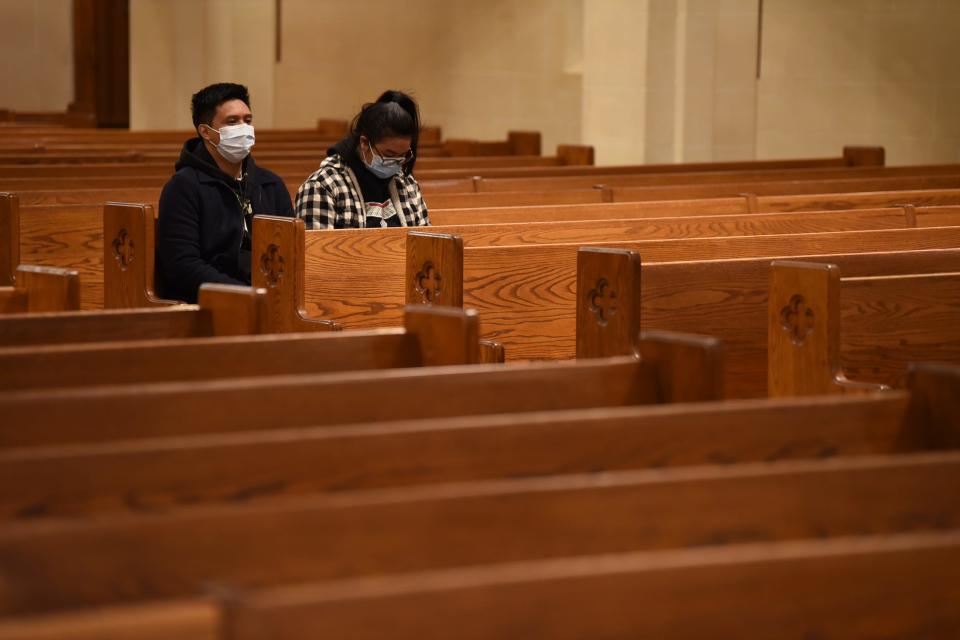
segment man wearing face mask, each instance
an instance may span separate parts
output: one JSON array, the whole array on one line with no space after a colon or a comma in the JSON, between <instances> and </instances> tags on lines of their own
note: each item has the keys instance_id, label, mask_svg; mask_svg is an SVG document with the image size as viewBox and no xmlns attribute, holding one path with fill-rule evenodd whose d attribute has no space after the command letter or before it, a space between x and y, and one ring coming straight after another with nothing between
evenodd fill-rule
<instances>
[{"instance_id":1,"label":"man wearing face mask","mask_svg":"<svg viewBox=\"0 0 960 640\"><path fill-rule=\"evenodd\" d=\"M354 119L346 137L330 148L320 166L299 188L296 198L297 215L303 218L307 229L373 228L429 225L428 212L418 184L412 174L415 165L420 124L418 107L410 95L397 91L386 91L374 103L366 104Z\"/></svg>"},{"instance_id":2,"label":"man wearing face mask","mask_svg":"<svg viewBox=\"0 0 960 640\"><path fill-rule=\"evenodd\" d=\"M195 303L200 285L207 282L250 285L252 216L256 213L293 217L292 203L286 186L277 175L256 165L250 152L256 141L248 92L244 85L221 83L206 87L192 97L192 117L198 136L187 141L175 166L176 172L165 186L160 198L157 237L158 286L163 297Z\"/></svg>"}]
</instances>

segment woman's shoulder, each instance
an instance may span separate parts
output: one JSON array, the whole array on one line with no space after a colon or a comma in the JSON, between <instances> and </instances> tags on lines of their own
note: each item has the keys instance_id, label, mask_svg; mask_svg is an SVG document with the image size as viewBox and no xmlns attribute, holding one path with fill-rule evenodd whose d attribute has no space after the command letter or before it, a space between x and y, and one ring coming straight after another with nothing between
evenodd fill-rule
<instances>
[{"instance_id":1,"label":"woman's shoulder","mask_svg":"<svg viewBox=\"0 0 960 640\"><path fill-rule=\"evenodd\" d=\"M312 182L329 186L338 186L347 184L346 164L339 155L335 154L326 157L321 163L318 169L309 176L305 182L309 183Z\"/></svg>"}]
</instances>

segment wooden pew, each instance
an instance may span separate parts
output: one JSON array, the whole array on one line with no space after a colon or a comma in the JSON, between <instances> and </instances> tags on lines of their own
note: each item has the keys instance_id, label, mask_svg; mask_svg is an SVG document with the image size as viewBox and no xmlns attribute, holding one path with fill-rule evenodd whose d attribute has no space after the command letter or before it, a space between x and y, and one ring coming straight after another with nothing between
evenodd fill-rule
<instances>
[{"instance_id":1,"label":"wooden pew","mask_svg":"<svg viewBox=\"0 0 960 640\"><path fill-rule=\"evenodd\" d=\"M960 534L955 531L764 543L723 547L628 553L523 562L293 586L253 594L234 604L227 624L229 640L251 640L268 636L277 640L304 640L318 629L328 637L416 639L422 640L448 638L452 628L463 638L537 637L545 639L642 637L672 639L712 637L735 638L827 637L858 638L953 637L960 633Z\"/></svg>"},{"instance_id":2,"label":"wooden pew","mask_svg":"<svg viewBox=\"0 0 960 640\"><path fill-rule=\"evenodd\" d=\"M444 188L446 192L471 192L576 189L588 189L600 184L616 187L637 187L658 188L697 185L745 185L776 181L807 183L813 180L865 180L876 179L909 180L930 184L926 188L937 186L956 187L956 177L960 170L957 165L932 165L909 167L851 167L800 169L777 169L709 172L618 175L604 174L577 175L574 168L558 167L549 171L564 171L574 174L548 177L522 177L524 172L549 170L537 168L492 169L481 171L459 169L418 171L417 175L426 196L439 192L433 183L456 184L456 189ZM161 187L171 176L170 168L159 167L151 169L130 163L119 163L114 166L92 165L88 168L33 165L7 168L0 180L0 188L15 191L47 184L61 188L79 188L148 186ZM312 171L311 165L279 172L286 182L298 184ZM79 177L80 170L92 175ZM473 179L479 174L483 180Z\"/></svg>"},{"instance_id":3,"label":"wooden pew","mask_svg":"<svg viewBox=\"0 0 960 640\"><path fill-rule=\"evenodd\" d=\"M548 222L623 219L701 215L711 215L842 210L903 207L929 207L960 204L960 190L907 191L799 195L793 196L757 196L746 194L732 198L711 198L668 200L663 201L558 203L526 206L514 205L439 210L431 208L430 215L432 225L517 223L515 222ZM580 194L580 190L558 192Z\"/></svg>"},{"instance_id":4,"label":"wooden pew","mask_svg":"<svg viewBox=\"0 0 960 640\"><path fill-rule=\"evenodd\" d=\"M167 338L159 340L114 341L105 343L0 348L0 388L5 390L121 384L287 375L338 371L466 364L479 362L479 321L475 312L449 307L410 306L406 309L404 327L350 332L294 333L236 337L193 338Z\"/></svg>"},{"instance_id":5,"label":"wooden pew","mask_svg":"<svg viewBox=\"0 0 960 640\"><path fill-rule=\"evenodd\" d=\"M768 357L767 314L771 256L776 257L772 251L767 257L643 264L641 302L642 325L646 330L667 329L702 332L722 338L726 349L725 386L729 397L754 397L767 395ZM960 253L955 249L939 250L885 251L878 247L879 251L872 253L846 253L800 256L804 261L827 261L838 265L848 276L864 276L927 273L960 269ZM876 326L866 317L851 317L843 336L850 344L867 344L877 333ZM858 373L868 371L874 366L884 366L875 353L860 349L846 359L849 366L856 366ZM929 352L915 352L917 356L930 356ZM621 297L625 297L628 289L620 289ZM848 251L861 250L849 244Z\"/></svg>"},{"instance_id":6,"label":"wooden pew","mask_svg":"<svg viewBox=\"0 0 960 640\"><path fill-rule=\"evenodd\" d=\"M20 264L20 229L19 206L17 198L8 194L0 193L0 314L76 310L80 308L79 277L77 271L33 265Z\"/></svg>"},{"instance_id":7,"label":"wooden pew","mask_svg":"<svg viewBox=\"0 0 960 640\"><path fill-rule=\"evenodd\" d=\"M83 389L35 390L0 392L0 404L5 420L0 426L0 448L71 442L100 442L112 439L152 438L167 435L227 432L377 421L607 406L619 406L722 398L720 345L713 339L656 334L641 342L642 361L633 356L577 362L518 365L494 364L252 378L112 386ZM689 379L683 367L692 363L704 372L696 379ZM377 391L376 403L369 400L372 388ZM123 414L122 423L109 417Z\"/></svg>"},{"instance_id":8,"label":"wooden pew","mask_svg":"<svg viewBox=\"0 0 960 640\"><path fill-rule=\"evenodd\" d=\"M107 284L104 303L107 308L122 308L160 303L154 293L152 264L140 262L124 268L121 252L132 241L144 249L147 260L153 257L148 247L153 245L153 214L151 206L138 210L139 205L125 205L126 209L118 209L117 203L109 203L102 211L96 207L59 207L45 212L26 207L27 217L20 224L23 233L22 250L29 261L46 263L79 270L83 278L81 303L85 309L101 307L101 279ZM608 241L632 235L654 237L708 233L715 235L789 227L796 231L889 226L950 224L952 209L910 211L907 216L894 211L851 211L828 216L805 212L744 218L759 223L748 227L731 217L725 220L708 217L677 219L627 219L606 222L601 226L588 222L520 224L448 229L436 228L440 232L459 233L472 245L540 243L568 239L584 242ZM382 246L376 249L380 259L402 263L402 243L390 240L407 232L401 229L344 231L365 249L368 245L362 234L375 235ZM108 242L104 245L97 234L101 226L107 229ZM660 211L642 205L638 217ZM665 213L675 215L682 212L668 208ZM105 275L100 275L101 264L106 266ZM359 269L369 269L370 265L359 265ZM304 311L299 311L302 318L309 315ZM259 271L255 269L253 275L258 279ZM255 286L267 286L258 280Z\"/></svg>"},{"instance_id":9,"label":"wooden pew","mask_svg":"<svg viewBox=\"0 0 960 640\"><path fill-rule=\"evenodd\" d=\"M255 505L201 506L164 514L115 515L74 522L67 520L7 523L0 533L0 563L7 581L0 610L9 615L202 595L210 581L243 589L298 582L581 555L788 540L900 533L960 527L960 453L955 451L907 455L698 467L517 479L279 499Z\"/></svg>"},{"instance_id":10,"label":"wooden pew","mask_svg":"<svg viewBox=\"0 0 960 640\"><path fill-rule=\"evenodd\" d=\"M282 495L346 491L507 478L713 464L731 464L878 455L960 447L957 369L926 366L913 369L908 390L871 395L736 401L645 407L606 408L447 418L236 433L190 435L134 441L50 445L0 451L0 520L47 517L87 517L93 514L128 511L157 513L188 504L225 502L245 504Z\"/></svg>"},{"instance_id":11,"label":"wooden pew","mask_svg":"<svg viewBox=\"0 0 960 640\"><path fill-rule=\"evenodd\" d=\"M26 313L0 317L0 346L7 347L15 346L147 339L245 335L264 333L270 327L265 290L207 283L201 287L198 305L181 305L146 309L38 313Z\"/></svg>"},{"instance_id":12,"label":"wooden pew","mask_svg":"<svg viewBox=\"0 0 960 640\"><path fill-rule=\"evenodd\" d=\"M80 310L80 296L79 279L77 271L32 265L21 265L15 270L16 277L13 286L0 286L0 314L75 311Z\"/></svg>"},{"instance_id":13,"label":"wooden pew","mask_svg":"<svg viewBox=\"0 0 960 640\"><path fill-rule=\"evenodd\" d=\"M577 244L467 248L463 255L463 303L481 313L483 336L503 342L510 358L571 358L574 354ZM909 229L668 240L649 240L609 243L612 248L632 249L643 257L645 264L710 259L807 256L838 253L859 253L957 247L960 243L957 227L941 227L925 229ZM334 301L346 298L336 290L343 283L322 281L312 276L331 272L326 259L318 257L307 261L307 308L325 317L342 317L346 326L375 326L394 315L403 303L404 285L393 278L382 278L384 287L376 297L376 305L355 294L348 309L342 309ZM444 278L443 263L434 258L432 264ZM344 263L342 254L337 259L342 268Z\"/></svg>"},{"instance_id":14,"label":"wooden pew","mask_svg":"<svg viewBox=\"0 0 960 640\"><path fill-rule=\"evenodd\" d=\"M153 602L148 604L97 608L97 609L37 616L22 616L0 620L0 640L171 640L221 640L222 609L215 601L208 599L191 599L167 602Z\"/></svg>"},{"instance_id":15,"label":"wooden pew","mask_svg":"<svg viewBox=\"0 0 960 640\"><path fill-rule=\"evenodd\" d=\"M903 386L908 361L921 359L960 363L960 268L951 273L902 274L840 279L841 268L834 264L805 262L776 261L771 265L768 322L769 360L768 388L771 395L803 395L857 391L879 385ZM852 326L859 330L854 338L845 335ZM853 366L842 366L843 361L852 361Z\"/></svg>"}]
</instances>

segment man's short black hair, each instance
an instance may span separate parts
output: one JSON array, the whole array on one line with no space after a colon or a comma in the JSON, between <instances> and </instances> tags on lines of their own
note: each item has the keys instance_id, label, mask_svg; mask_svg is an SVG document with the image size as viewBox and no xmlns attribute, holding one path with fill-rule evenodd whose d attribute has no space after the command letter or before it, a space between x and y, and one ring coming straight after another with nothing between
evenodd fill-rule
<instances>
[{"instance_id":1,"label":"man's short black hair","mask_svg":"<svg viewBox=\"0 0 960 640\"><path fill-rule=\"evenodd\" d=\"M238 99L243 101L249 109L250 103L248 88L242 85L233 83L218 83L205 87L192 96L191 103L193 124L196 129L201 123L210 125L219 106L228 101Z\"/></svg>"}]
</instances>

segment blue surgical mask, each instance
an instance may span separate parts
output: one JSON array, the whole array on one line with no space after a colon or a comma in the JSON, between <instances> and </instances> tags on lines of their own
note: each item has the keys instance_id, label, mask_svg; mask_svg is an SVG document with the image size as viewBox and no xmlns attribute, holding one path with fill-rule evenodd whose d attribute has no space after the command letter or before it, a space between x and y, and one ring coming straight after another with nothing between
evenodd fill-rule
<instances>
[{"instance_id":1,"label":"blue surgical mask","mask_svg":"<svg viewBox=\"0 0 960 640\"><path fill-rule=\"evenodd\" d=\"M369 163L363 158L361 153L361 158L369 171L381 179L385 179L393 177L401 173L403 168L403 160L399 158L395 159L385 159L370 147L370 152L373 160Z\"/></svg>"}]
</instances>

